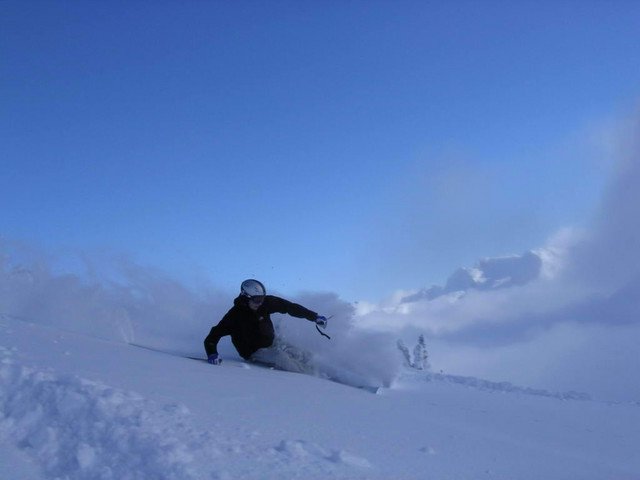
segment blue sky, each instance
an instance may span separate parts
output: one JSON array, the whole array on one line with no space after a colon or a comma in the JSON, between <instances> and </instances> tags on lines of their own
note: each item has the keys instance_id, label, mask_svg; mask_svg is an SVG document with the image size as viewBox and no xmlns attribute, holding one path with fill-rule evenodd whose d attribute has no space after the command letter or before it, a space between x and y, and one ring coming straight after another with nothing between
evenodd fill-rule
<instances>
[{"instance_id":1,"label":"blue sky","mask_svg":"<svg viewBox=\"0 0 640 480\"><path fill-rule=\"evenodd\" d=\"M599 129L637 104L640 87L640 3L634 2L36 2L0 2L0 205L0 236L41 246L51 251L119 252L182 277L205 275L216 285L235 289L242 279L255 276L282 293L310 290L336 291L348 300L380 298L398 288L416 288L443 281L453 268L474 263L479 257L515 253L539 246L560 227L588 222L605 184L608 169L596 144Z\"/></svg>"}]
</instances>

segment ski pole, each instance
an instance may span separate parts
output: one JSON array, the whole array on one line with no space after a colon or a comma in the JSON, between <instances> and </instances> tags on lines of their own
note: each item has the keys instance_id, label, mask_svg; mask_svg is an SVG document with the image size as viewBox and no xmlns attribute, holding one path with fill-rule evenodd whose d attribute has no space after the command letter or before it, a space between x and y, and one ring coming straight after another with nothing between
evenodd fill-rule
<instances>
[{"instance_id":1,"label":"ski pole","mask_svg":"<svg viewBox=\"0 0 640 480\"><path fill-rule=\"evenodd\" d=\"M330 336L320 330L319 326L317 324L315 325L318 332L323 336L330 340L331 338ZM331 315L331 316L327 318L327 320L331 319L335 315Z\"/></svg>"}]
</instances>

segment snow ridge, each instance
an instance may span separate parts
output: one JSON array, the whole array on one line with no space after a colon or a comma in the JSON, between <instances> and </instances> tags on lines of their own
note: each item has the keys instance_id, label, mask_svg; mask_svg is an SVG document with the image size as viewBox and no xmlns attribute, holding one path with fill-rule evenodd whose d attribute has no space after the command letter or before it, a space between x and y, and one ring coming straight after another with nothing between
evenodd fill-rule
<instances>
[{"instance_id":1,"label":"snow ridge","mask_svg":"<svg viewBox=\"0 0 640 480\"><path fill-rule=\"evenodd\" d=\"M546 397L564 400L575 400L588 401L592 399L589 394L574 391L560 392L556 392L528 387L523 387L515 385L509 382L495 382L472 377L428 372L412 373L403 373L400 379L409 379L413 380L418 379L429 382L438 382L454 384L489 392L504 393L514 393Z\"/></svg>"},{"instance_id":2,"label":"snow ridge","mask_svg":"<svg viewBox=\"0 0 640 480\"><path fill-rule=\"evenodd\" d=\"M326 448L310 441L283 439L278 443L264 445L255 438L227 437L198 427L188 407L180 403L158 403L134 392L119 389L74 375L56 373L49 369L40 369L20 364L17 349L0 346L0 439L15 446L37 460L46 478L70 480L204 480L240 478L278 479L283 478L371 478L365 473L373 467L368 460L341 449Z\"/></svg>"},{"instance_id":3,"label":"snow ridge","mask_svg":"<svg viewBox=\"0 0 640 480\"><path fill-rule=\"evenodd\" d=\"M188 409L180 404L157 405L134 393L121 391L96 382L88 381L72 376L58 376L53 373L18 365L13 361L14 351L0 347L0 433L40 459L44 472L53 478L114 480L163 479L199 479L213 477L208 465L198 465L198 458L212 458L201 446L213 444L208 435L195 432L187 425Z\"/></svg>"}]
</instances>

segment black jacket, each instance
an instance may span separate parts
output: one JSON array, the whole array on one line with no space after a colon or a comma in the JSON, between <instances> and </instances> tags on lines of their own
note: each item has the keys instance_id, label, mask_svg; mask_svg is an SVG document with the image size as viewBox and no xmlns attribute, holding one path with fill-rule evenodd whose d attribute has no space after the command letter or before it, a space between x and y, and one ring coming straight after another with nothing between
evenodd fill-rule
<instances>
[{"instance_id":1,"label":"black jacket","mask_svg":"<svg viewBox=\"0 0 640 480\"><path fill-rule=\"evenodd\" d=\"M273 325L269 314L276 313L288 314L295 317L304 318L310 321L315 321L318 314L300 305L272 295L267 295L262 304L255 312L248 305L247 297L239 296L234 300L234 306L228 311L217 325L212 328L204 343L207 356L217 352L217 344L223 336L231 335L235 346L239 340L247 340L253 337L270 334L273 338Z\"/></svg>"}]
</instances>

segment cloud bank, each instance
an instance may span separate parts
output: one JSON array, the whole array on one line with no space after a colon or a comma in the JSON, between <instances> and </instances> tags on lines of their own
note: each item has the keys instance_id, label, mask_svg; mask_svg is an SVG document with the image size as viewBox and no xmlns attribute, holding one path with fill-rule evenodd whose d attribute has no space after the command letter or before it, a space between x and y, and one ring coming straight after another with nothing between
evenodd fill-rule
<instances>
[{"instance_id":1,"label":"cloud bank","mask_svg":"<svg viewBox=\"0 0 640 480\"><path fill-rule=\"evenodd\" d=\"M640 382L637 378L640 360L635 353L640 337L640 123L636 118L621 129L616 170L590 228L585 231L564 230L555 235L541 248L510 257L483 259L471 268L462 268L453 273L444 286L434 286L411 292L401 292L379 305L359 304L357 319L362 328L394 332L409 339L422 331L430 340L433 366L451 372L531 384L545 388L583 390L608 399L640 400Z\"/></svg>"}]
</instances>

